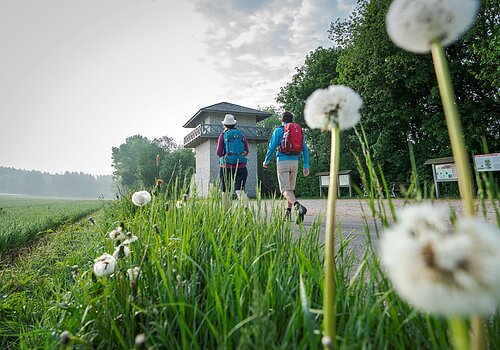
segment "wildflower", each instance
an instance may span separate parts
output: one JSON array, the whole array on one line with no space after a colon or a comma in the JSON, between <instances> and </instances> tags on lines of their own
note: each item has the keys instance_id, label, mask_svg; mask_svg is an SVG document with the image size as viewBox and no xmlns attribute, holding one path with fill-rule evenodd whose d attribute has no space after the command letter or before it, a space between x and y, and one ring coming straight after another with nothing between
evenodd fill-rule
<instances>
[{"instance_id":1,"label":"wildflower","mask_svg":"<svg viewBox=\"0 0 500 350\"><path fill-rule=\"evenodd\" d=\"M381 242L382 262L397 292L415 307L423 311L449 316L465 315L473 313L487 314L495 311L500 297L500 272L497 266L500 259L500 234L496 227L477 218L469 218L460 220L455 231L451 234L444 230L442 216L431 212L432 206L418 206L405 208L399 217L399 221L386 231Z\"/></svg>"},{"instance_id":2,"label":"wildflower","mask_svg":"<svg viewBox=\"0 0 500 350\"><path fill-rule=\"evenodd\" d=\"M156 233L159 234L160 232L160 230L158 224L154 224L153 227Z\"/></svg>"},{"instance_id":3,"label":"wildflower","mask_svg":"<svg viewBox=\"0 0 500 350\"><path fill-rule=\"evenodd\" d=\"M164 181L163 179L159 178L158 177L155 181L156 185L156 187L161 187L163 185Z\"/></svg>"},{"instance_id":4,"label":"wildflower","mask_svg":"<svg viewBox=\"0 0 500 350\"><path fill-rule=\"evenodd\" d=\"M444 47L457 40L473 23L479 6L479 2L475 0L396 0L391 3L386 19L387 31L392 41L398 46L408 51L419 53L425 53L430 51L432 41L439 41Z\"/></svg>"},{"instance_id":5,"label":"wildflower","mask_svg":"<svg viewBox=\"0 0 500 350\"><path fill-rule=\"evenodd\" d=\"M74 265L72 268L72 274L73 278L77 278L79 274L79 270L78 265Z\"/></svg>"},{"instance_id":6,"label":"wildflower","mask_svg":"<svg viewBox=\"0 0 500 350\"><path fill-rule=\"evenodd\" d=\"M129 268L127 271L127 275L129 279L130 283L130 287L134 290L137 285L137 281L140 275L141 271L140 267L135 267L133 268Z\"/></svg>"},{"instance_id":7,"label":"wildflower","mask_svg":"<svg viewBox=\"0 0 500 350\"><path fill-rule=\"evenodd\" d=\"M165 204L165 211L168 211L169 209L169 204L167 201Z\"/></svg>"},{"instance_id":8,"label":"wildflower","mask_svg":"<svg viewBox=\"0 0 500 350\"><path fill-rule=\"evenodd\" d=\"M322 345L326 348L333 348L333 344L332 339L328 336L323 336L322 339Z\"/></svg>"},{"instance_id":9,"label":"wildflower","mask_svg":"<svg viewBox=\"0 0 500 350\"><path fill-rule=\"evenodd\" d=\"M70 343L71 337L71 336L69 332L67 331L63 331L60 336L60 341L61 345L65 346Z\"/></svg>"},{"instance_id":10,"label":"wildflower","mask_svg":"<svg viewBox=\"0 0 500 350\"><path fill-rule=\"evenodd\" d=\"M304 118L309 127L313 128L317 128L325 130L335 128L342 130L350 128L354 126L359 122L360 118L359 110L362 105L362 99L356 92L347 86L337 85L333 85L325 89L319 89L313 92L306 101L304 112Z\"/></svg>"},{"instance_id":11,"label":"wildflower","mask_svg":"<svg viewBox=\"0 0 500 350\"><path fill-rule=\"evenodd\" d=\"M91 224L96 225L95 219L93 217L89 217L88 219Z\"/></svg>"},{"instance_id":12,"label":"wildflower","mask_svg":"<svg viewBox=\"0 0 500 350\"><path fill-rule=\"evenodd\" d=\"M135 339L135 343L136 349L143 349L145 346L147 340L146 336L142 333L140 334L138 334Z\"/></svg>"},{"instance_id":13,"label":"wildflower","mask_svg":"<svg viewBox=\"0 0 500 350\"><path fill-rule=\"evenodd\" d=\"M186 202L187 202L188 198L188 194L186 193L184 194L183 195L183 201Z\"/></svg>"},{"instance_id":14,"label":"wildflower","mask_svg":"<svg viewBox=\"0 0 500 350\"><path fill-rule=\"evenodd\" d=\"M176 207L179 209L181 209L183 206L183 202L180 200L179 199L176 203Z\"/></svg>"},{"instance_id":15,"label":"wildflower","mask_svg":"<svg viewBox=\"0 0 500 350\"><path fill-rule=\"evenodd\" d=\"M161 159L159 153L156 157L156 164L159 168L160 164Z\"/></svg>"},{"instance_id":16,"label":"wildflower","mask_svg":"<svg viewBox=\"0 0 500 350\"><path fill-rule=\"evenodd\" d=\"M115 228L115 229L108 233L108 236L112 239L116 241L121 241L125 239L126 237L121 226L119 226Z\"/></svg>"},{"instance_id":17,"label":"wildflower","mask_svg":"<svg viewBox=\"0 0 500 350\"><path fill-rule=\"evenodd\" d=\"M95 275L99 277L113 273L116 265L116 259L111 255L106 253L95 259L94 270Z\"/></svg>"},{"instance_id":18,"label":"wildflower","mask_svg":"<svg viewBox=\"0 0 500 350\"><path fill-rule=\"evenodd\" d=\"M128 244L123 243L116 247L114 252L113 255L114 259L117 259L127 257L131 254L130 247L129 248Z\"/></svg>"},{"instance_id":19,"label":"wildflower","mask_svg":"<svg viewBox=\"0 0 500 350\"><path fill-rule=\"evenodd\" d=\"M130 232L127 232L126 236L126 240L121 244L127 245L134 242L138 240L138 237L134 235Z\"/></svg>"},{"instance_id":20,"label":"wildflower","mask_svg":"<svg viewBox=\"0 0 500 350\"><path fill-rule=\"evenodd\" d=\"M137 206L141 207L147 204L151 201L151 196L149 193L149 192L142 190L144 191L141 191L133 193L132 198L132 202Z\"/></svg>"}]
</instances>

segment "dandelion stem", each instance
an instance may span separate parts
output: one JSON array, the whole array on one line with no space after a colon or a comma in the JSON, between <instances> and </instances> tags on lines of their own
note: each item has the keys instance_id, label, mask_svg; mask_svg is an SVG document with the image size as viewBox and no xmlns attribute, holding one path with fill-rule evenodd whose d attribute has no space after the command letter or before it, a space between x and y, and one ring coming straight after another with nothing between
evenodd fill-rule
<instances>
[{"instance_id":1,"label":"dandelion stem","mask_svg":"<svg viewBox=\"0 0 500 350\"><path fill-rule=\"evenodd\" d=\"M473 216L475 213L473 198L473 185L468 154L465 147L462 128L456 105L454 90L451 81L448 66L442 45L438 42L434 41L431 46L433 60L439 88L450 139L454 160L457 166L459 188L466 215Z\"/></svg>"},{"instance_id":2,"label":"dandelion stem","mask_svg":"<svg viewBox=\"0 0 500 350\"><path fill-rule=\"evenodd\" d=\"M448 320L449 327L451 332L451 339L453 346L455 350L469 350L468 334L467 327L465 322L462 318L456 317L450 317Z\"/></svg>"},{"instance_id":3,"label":"dandelion stem","mask_svg":"<svg viewBox=\"0 0 500 350\"><path fill-rule=\"evenodd\" d=\"M437 41L433 41L431 45L431 50L437 79L444 111L451 145L454 159L457 166L459 189L466 216L475 216L475 211L473 193L473 186L470 163L467 151L466 151L460 119L458 114L456 100L451 80L447 62L442 45ZM482 317L475 315L472 319L472 349L486 349L486 344L485 323Z\"/></svg>"},{"instance_id":4,"label":"dandelion stem","mask_svg":"<svg viewBox=\"0 0 500 350\"><path fill-rule=\"evenodd\" d=\"M335 245L335 223L336 219L335 215L336 209L337 187L339 163L340 133L339 128L333 128L331 132L331 153L330 168L329 185L327 209L325 244L325 272L324 295L324 321L325 335L331 339L331 348L335 348L335 284L334 280L335 270L335 259L334 255Z\"/></svg>"}]
</instances>

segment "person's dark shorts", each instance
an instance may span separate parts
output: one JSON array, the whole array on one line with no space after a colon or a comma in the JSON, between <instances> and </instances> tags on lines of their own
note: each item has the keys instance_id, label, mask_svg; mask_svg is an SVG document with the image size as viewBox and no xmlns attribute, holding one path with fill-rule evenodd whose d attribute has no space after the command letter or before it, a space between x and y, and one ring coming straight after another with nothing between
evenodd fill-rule
<instances>
[{"instance_id":1,"label":"person's dark shorts","mask_svg":"<svg viewBox=\"0 0 500 350\"><path fill-rule=\"evenodd\" d=\"M222 192L231 192L231 184L234 180L234 190L244 190L248 174L247 167L237 168L222 168L221 166L219 174Z\"/></svg>"}]
</instances>

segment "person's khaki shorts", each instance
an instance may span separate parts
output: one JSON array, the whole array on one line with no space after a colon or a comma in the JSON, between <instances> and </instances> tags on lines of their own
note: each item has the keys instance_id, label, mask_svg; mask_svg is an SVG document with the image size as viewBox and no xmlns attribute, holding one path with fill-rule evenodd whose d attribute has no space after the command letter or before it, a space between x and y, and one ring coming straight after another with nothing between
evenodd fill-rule
<instances>
[{"instance_id":1,"label":"person's khaki shorts","mask_svg":"<svg viewBox=\"0 0 500 350\"><path fill-rule=\"evenodd\" d=\"M283 193L286 191L293 191L295 188L296 179L298 170L298 160L286 160L282 161L277 161L277 172L279 185L281 193Z\"/></svg>"}]
</instances>

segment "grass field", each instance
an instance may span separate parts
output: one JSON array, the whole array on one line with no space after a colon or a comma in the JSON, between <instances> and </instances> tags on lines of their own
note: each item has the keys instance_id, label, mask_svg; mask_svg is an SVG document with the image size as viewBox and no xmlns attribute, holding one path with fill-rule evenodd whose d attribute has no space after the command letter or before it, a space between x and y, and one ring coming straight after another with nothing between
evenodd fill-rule
<instances>
[{"instance_id":1,"label":"grass field","mask_svg":"<svg viewBox=\"0 0 500 350\"><path fill-rule=\"evenodd\" d=\"M318 240L320 223L316 222L297 237L295 232L280 219L281 207L263 210L264 203L257 201L251 209L237 205L226 215L222 215L218 196L202 200L192 198L179 209L175 204L181 196L168 197L161 193L143 208L135 207L128 198L113 202L94 215L97 226L86 220L64 226L39 240L36 249L19 251L19 257L9 266L0 269L0 348L31 349L52 349L62 347L62 339L69 340L68 349L134 349L137 335L144 335L147 349L319 349L322 337L323 243ZM350 240L340 240L336 256L337 269L336 278L337 344L340 349L447 349L451 347L447 334L446 320L416 312L396 295L381 268L368 236L364 256L354 256L349 249ZM104 253L112 254L116 245L107 234L119 225L139 238L130 245L131 255L118 259L113 274L97 278L93 272L94 259ZM488 339L492 348L500 347L500 323L497 316L488 320ZM127 269L140 267L140 275L133 284Z\"/></svg>"},{"instance_id":2,"label":"grass field","mask_svg":"<svg viewBox=\"0 0 500 350\"><path fill-rule=\"evenodd\" d=\"M0 195L0 258L7 250L22 247L40 235L49 232L66 223L74 222L102 207L104 202L96 200L78 200L34 198L20 196L6 195Z\"/></svg>"}]
</instances>

